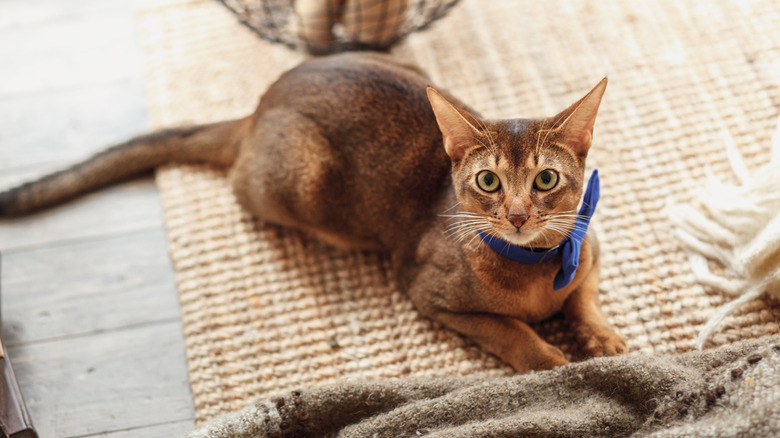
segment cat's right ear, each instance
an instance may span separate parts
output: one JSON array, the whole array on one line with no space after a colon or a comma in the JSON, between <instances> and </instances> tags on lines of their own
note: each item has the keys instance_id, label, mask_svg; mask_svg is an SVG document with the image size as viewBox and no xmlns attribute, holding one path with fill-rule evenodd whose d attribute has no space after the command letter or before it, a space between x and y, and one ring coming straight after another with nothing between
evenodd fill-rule
<instances>
[{"instance_id":1,"label":"cat's right ear","mask_svg":"<svg viewBox=\"0 0 780 438\"><path fill-rule=\"evenodd\" d=\"M445 150L449 157L455 162L459 161L465 156L466 150L474 146L476 142L473 139L481 133L475 126L477 122L475 118L463 110L456 107L447 100L437 91L431 87L427 87L427 94L438 124L443 136L443 141Z\"/></svg>"}]
</instances>

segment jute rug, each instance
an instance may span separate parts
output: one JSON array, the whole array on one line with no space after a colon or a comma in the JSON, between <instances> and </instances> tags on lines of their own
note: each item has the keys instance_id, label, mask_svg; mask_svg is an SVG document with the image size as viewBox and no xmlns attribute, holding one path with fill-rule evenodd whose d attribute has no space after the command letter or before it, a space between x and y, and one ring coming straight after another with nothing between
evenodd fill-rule
<instances>
[{"instance_id":1,"label":"jute rug","mask_svg":"<svg viewBox=\"0 0 780 438\"><path fill-rule=\"evenodd\" d=\"M604 312L628 342L632 354L690 351L701 325L728 298L695 284L686 256L675 241L665 209L668 201L689 201L709 170L724 179L732 178L723 142L728 135L753 169L765 161L780 107L780 3L772 0L742 1L677 0L652 2L551 0L462 0L449 14L426 31L411 36L392 51L396 57L420 64L439 87L444 87L489 117L549 116L576 100L607 74L611 80L597 123L589 165L600 168L602 195L594 225L603 246L601 293ZM157 180L162 193L171 254L177 273L191 382L198 423L276 392L353 379L451 375L490 376L510 374L511 369L466 339L419 316L388 276L388 261L379 254L338 252L294 232L255 222L238 207L221 172L207 167L169 167L158 171ZM158 127L231 118L251 112L264 88L305 56L259 39L218 2L207 0L138 1L138 22L146 57L152 119ZM780 305L761 298L729 317L709 341L709 347L780 332ZM564 322L551 321L538 327L550 341L575 355Z\"/></svg>"}]
</instances>

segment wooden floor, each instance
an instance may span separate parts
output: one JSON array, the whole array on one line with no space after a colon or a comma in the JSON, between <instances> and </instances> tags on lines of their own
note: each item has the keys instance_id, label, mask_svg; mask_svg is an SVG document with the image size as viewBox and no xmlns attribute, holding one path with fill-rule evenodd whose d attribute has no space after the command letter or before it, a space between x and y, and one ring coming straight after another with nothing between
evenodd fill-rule
<instances>
[{"instance_id":1,"label":"wooden floor","mask_svg":"<svg viewBox=\"0 0 780 438\"><path fill-rule=\"evenodd\" d=\"M64 206L28 218L0 221L0 250L2 254L2 334L34 422L42 437L172 437L192 428L194 413L187 378L179 310L172 267L167 254L159 198L151 176L92 195ZM0 8L0 189L83 157L97 149L148 129L141 52L136 37L130 0L2 0Z\"/></svg>"}]
</instances>

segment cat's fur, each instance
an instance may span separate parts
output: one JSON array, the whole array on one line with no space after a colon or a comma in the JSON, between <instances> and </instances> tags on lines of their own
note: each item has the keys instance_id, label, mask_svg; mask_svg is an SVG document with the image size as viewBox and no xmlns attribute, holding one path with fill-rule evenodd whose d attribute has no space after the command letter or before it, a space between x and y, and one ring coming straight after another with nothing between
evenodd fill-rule
<instances>
[{"instance_id":1,"label":"cat's fur","mask_svg":"<svg viewBox=\"0 0 780 438\"><path fill-rule=\"evenodd\" d=\"M565 288L553 292L553 278L560 268L560 259L537 265L522 265L501 256L473 236L477 228L519 245L541 248L557 245L572 227L583 184L585 164L596 114L607 80L602 81L586 96L555 117L540 119L484 120L455 99L431 89L421 71L381 55L347 54L308 61L288 72L267 90L254 114L238 120L190 128L174 129L133 139L66 170L0 194L0 216L23 215L168 162L207 162L230 167L229 176L240 204L258 219L303 230L341 248L379 249L391 253L398 282L422 313L470 337L520 371L547 369L567 362L560 350L543 341L528 325L563 311L586 354L612 355L626 351L625 342L608 326L597 305L598 247L591 231L583 246L575 279ZM488 193L478 187L475 175L486 168L499 176L501 189ZM560 182L550 191L535 189L534 178L545 169L556 170Z\"/></svg>"}]
</instances>

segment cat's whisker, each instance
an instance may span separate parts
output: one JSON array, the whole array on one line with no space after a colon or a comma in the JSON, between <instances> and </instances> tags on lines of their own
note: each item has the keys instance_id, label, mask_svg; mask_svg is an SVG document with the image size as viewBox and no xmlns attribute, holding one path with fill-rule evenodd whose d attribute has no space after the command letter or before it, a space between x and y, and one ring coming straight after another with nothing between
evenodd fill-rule
<instances>
[{"instance_id":1,"label":"cat's whisker","mask_svg":"<svg viewBox=\"0 0 780 438\"><path fill-rule=\"evenodd\" d=\"M588 225L582 223L578 223L569 221L551 221L546 222L546 224L563 228L568 228L574 230L574 229L586 231L588 229Z\"/></svg>"},{"instance_id":2,"label":"cat's whisker","mask_svg":"<svg viewBox=\"0 0 780 438\"><path fill-rule=\"evenodd\" d=\"M459 221L449 226L445 232L445 235L449 238L453 238L459 242L469 235L483 228L491 226L485 219L469 219Z\"/></svg>"},{"instance_id":3,"label":"cat's whisker","mask_svg":"<svg viewBox=\"0 0 780 438\"><path fill-rule=\"evenodd\" d=\"M570 223L575 223L577 218L573 216L548 216L545 220L552 221Z\"/></svg>"},{"instance_id":4,"label":"cat's whisker","mask_svg":"<svg viewBox=\"0 0 780 438\"><path fill-rule=\"evenodd\" d=\"M559 118L555 120L550 128L546 132L544 138L541 143L537 142L536 152L539 153L544 146L545 148L547 138L549 137L550 133L557 130L561 128L565 125L566 121L568 121L574 113L572 113L569 118L563 119L564 115L562 113ZM560 126L559 124L560 121Z\"/></svg>"},{"instance_id":5,"label":"cat's whisker","mask_svg":"<svg viewBox=\"0 0 780 438\"><path fill-rule=\"evenodd\" d=\"M568 236L575 231L575 230L563 228L549 227L547 228L556 232L560 234L565 237L566 236ZM585 229L578 229L577 231L587 232L587 230Z\"/></svg>"},{"instance_id":6,"label":"cat's whisker","mask_svg":"<svg viewBox=\"0 0 780 438\"><path fill-rule=\"evenodd\" d=\"M559 234L564 237L568 236L570 232L569 230L562 228L561 228L554 226L546 226L545 229Z\"/></svg>"},{"instance_id":7,"label":"cat's whisker","mask_svg":"<svg viewBox=\"0 0 780 438\"><path fill-rule=\"evenodd\" d=\"M479 236L477 232L476 234L476 231L472 231L474 232L464 234L458 238L458 243L465 241L465 239L471 236L471 238L469 241L469 242L473 241L473 239Z\"/></svg>"},{"instance_id":8,"label":"cat's whisker","mask_svg":"<svg viewBox=\"0 0 780 438\"><path fill-rule=\"evenodd\" d=\"M549 220L563 222L574 223L580 219L586 220L591 219L585 215L551 215L546 218L546 220Z\"/></svg>"},{"instance_id":9,"label":"cat's whisker","mask_svg":"<svg viewBox=\"0 0 780 438\"><path fill-rule=\"evenodd\" d=\"M447 232L446 231L445 236L448 238L455 238L463 233L463 232L471 229L470 227L468 228L461 227Z\"/></svg>"},{"instance_id":10,"label":"cat's whisker","mask_svg":"<svg viewBox=\"0 0 780 438\"><path fill-rule=\"evenodd\" d=\"M539 153L540 149L539 147L541 139L540 131L537 131L536 136L536 142L535 147L534 149L537 154Z\"/></svg>"},{"instance_id":11,"label":"cat's whisker","mask_svg":"<svg viewBox=\"0 0 780 438\"><path fill-rule=\"evenodd\" d=\"M478 231L485 229L490 229L492 228L491 224L487 221L483 221L480 223L478 223L472 226L471 230L476 236Z\"/></svg>"},{"instance_id":12,"label":"cat's whisker","mask_svg":"<svg viewBox=\"0 0 780 438\"><path fill-rule=\"evenodd\" d=\"M583 215L571 213L552 213L554 214L549 214L546 216L553 217L565 217L584 218L588 218L588 216L587 215Z\"/></svg>"},{"instance_id":13,"label":"cat's whisker","mask_svg":"<svg viewBox=\"0 0 780 438\"><path fill-rule=\"evenodd\" d=\"M569 224L546 224L547 227L551 228L555 228L559 230L564 231L567 235L575 231L587 231L588 227L580 225L572 226Z\"/></svg>"},{"instance_id":14,"label":"cat's whisker","mask_svg":"<svg viewBox=\"0 0 780 438\"><path fill-rule=\"evenodd\" d=\"M464 229L464 230L455 236L454 235L455 241L459 243L463 241L467 237L472 234L474 234L474 236L478 236L477 230L478 232L482 227L475 226Z\"/></svg>"},{"instance_id":15,"label":"cat's whisker","mask_svg":"<svg viewBox=\"0 0 780 438\"><path fill-rule=\"evenodd\" d=\"M570 210L566 210L559 212L554 212L548 214L552 216L553 216L561 214L577 214L578 212L578 210L574 209Z\"/></svg>"},{"instance_id":16,"label":"cat's whisker","mask_svg":"<svg viewBox=\"0 0 780 438\"><path fill-rule=\"evenodd\" d=\"M554 231L554 235L560 235L561 238L564 238L568 235L555 230L551 230L549 231Z\"/></svg>"},{"instance_id":17,"label":"cat's whisker","mask_svg":"<svg viewBox=\"0 0 780 438\"><path fill-rule=\"evenodd\" d=\"M577 220L573 218L549 218L548 217L547 222L551 222L556 224L569 225L573 225L577 223Z\"/></svg>"},{"instance_id":18,"label":"cat's whisker","mask_svg":"<svg viewBox=\"0 0 780 438\"><path fill-rule=\"evenodd\" d=\"M480 225L484 225L486 223L482 221L478 221L474 220L476 221L464 222L460 222L456 224L454 224L448 227L445 232L449 233L450 232L456 232L461 229L468 227Z\"/></svg>"},{"instance_id":19,"label":"cat's whisker","mask_svg":"<svg viewBox=\"0 0 780 438\"><path fill-rule=\"evenodd\" d=\"M559 241L555 242L554 238L555 238L555 233L560 234L565 237L568 234L564 234L559 231L545 229L541 231L543 231L544 235L543 233L545 243L545 247L546 246L549 248L554 246L560 244L560 241ZM552 241L556 243L553 245Z\"/></svg>"},{"instance_id":20,"label":"cat's whisker","mask_svg":"<svg viewBox=\"0 0 780 438\"><path fill-rule=\"evenodd\" d=\"M498 147L490 131L486 129L486 134L488 138L489 143L492 147L492 151L495 156L499 155L498 154Z\"/></svg>"},{"instance_id":21,"label":"cat's whisker","mask_svg":"<svg viewBox=\"0 0 780 438\"><path fill-rule=\"evenodd\" d=\"M477 125L478 130L488 139L486 144L480 137L475 137L475 140L482 146L489 150L494 155L497 151L496 146L492 140L492 139L485 123L481 119L476 119Z\"/></svg>"},{"instance_id":22,"label":"cat's whisker","mask_svg":"<svg viewBox=\"0 0 780 438\"><path fill-rule=\"evenodd\" d=\"M498 154L498 147L495 140L491 132L492 131L486 130L486 134L488 138L489 143L492 145L493 150L493 154L497 156Z\"/></svg>"},{"instance_id":23,"label":"cat's whisker","mask_svg":"<svg viewBox=\"0 0 780 438\"><path fill-rule=\"evenodd\" d=\"M489 223L483 219L479 218L471 218L469 219L462 219L457 221L450 224L445 228L448 230L466 225L483 224Z\"/></svg>"},{"instance_id":24,"label":"cat's whisker","mask_svg":"<svg viewBox=\"0 0 780 438\"><path fill-rule=\"evenodd\" d=\"M566 229L567 230L573 228L572 224L570 223L562 223L550 221L545 224L546 228L547 227L562 229Z\"/></svg>"},{"instance_id":25,"label":"cat's whisker","mask_svg":"<svg viewBox=\"0 0 780 438\"><path fill-rule=\"evenodd\" d=\"M471 222L467 223L462 223L456 224L447 228L444 233L453 234L454 234L461 230L471 227L483 226L485 222Z\"/></svg>"},{"instance_id":26,"label":"cat's whisker","mask_svg":"<svg viewBox=\"0 0 780 438\"><path fill-rule=\"evenodd\" d=\"M539 232L540 237L542 237L543 238L545 242L545 246L549 247L550 246L549 240L547 236L546 229L542 228Z\"/></svg>"},{"instance_id":27,"label":"cat's whisker","mask_svg":"<svg viewBox=\"0 0 780 438\"><path fill-rule=\"evenodd\" d=\"M489 216L488 214L472 212L468 211L458 211L454 213L452 213L448 214L452 216L463 215L479 215L477 216L484 217ZM446 212L443 212L438 215L443 216L447 216L449 215L444 213Z\"/></svg>"},{"instance_id":28,"label":"cat's whisker","mask_svg":"<svg viewBox=\"0 0 780 438\"><path fill-rule=\"evenodd\" d=\"M470 247L474 244L475 240L479 237L479 235L475 233L472 237L465 245L465 246ZM477 243L478 243L482 240L478 240Z\"/></svg>"},{"instance_id":29,"label":"cat's whisker","mask_svg":"<svg viewBox=\"0 0 780 438\"><path fill-rule=\"evenodd\" d=\"M549 219L544 223L551 224L567 227L571 227L575 225L576 225L576 221L572 220L553 219Z\"/></svg>"},{"instance_id":30,"label":"cat's whisker","mask_svg":"<svg viewBox=\"0 0 780 438\"><path fill-rule=\"evenodd\" d=\"M552 223L562 225L572 226L578 223L574 220L570 218L551 218L547 220L547 223Z\"/></svg>"},{"instance_id":31,"label":"cat's whisker","mask_svg":"<svg viewBox=\"0 0 780 438\"><path fill-rule=\"evenodd\" d=\"M556 223L557 224L570 225L575 226L573 225L582 226L586 226L585 224L581 222L577 222L577 218L558 218L554 219L549 219L548 222Z\"/></svg>"},{"instance_id":32,"label":"cat's whisker","mask_svg":"<svg viewBox=\"0 0 780 438\"><path fill-rule=\"evenodd\" d=\"M482 131L487 138L488 142L488 145L486 145L493 155L497 155L498 151L497 146L493 138L491 133L486 124L483 120L477 118L477 122ZM485 144L480 141L480 143Z\"/></svg>"},{"instance_id":33,"label":"cat's whisker","mask_svg":"<svg viewBox=\"0 0 780 438\"><path fill-rule=\"evenodd\" d=\"M484 224L476 223L474 224L462 224L456 227L454 227L445 231L445 235L449 237L455 236L460 234L466 230L471 230L480 228Z\"/></svg>"},{"instance_id":34,"label":"cat's whisker","mask_svg":"<svg viewBox=\"0 0 780 438\"><path fill-rule=\"evenodd\" d=\"M448 216L443 216L450 219L454 219L453 223L456 223L461 221L462 220L486 220L487 218L486 216L476 215L446 215Z\"/></svg>"},{"instance_id":35,"label":"cat's whisker","mask_svg":"<svg viewBox=\"0 0 780 438\"><path fill-rule=\"evenodd\" d=\"M545 130L543 139L540 135L537 135L537 139L536 152L538 155L544 147L546 143L547 139L552 131L555 130L555 125L557 121L553 123L553 126Z\"/></svg>"},{"instance_id":36,"label":"cat's whisker","mask_svg":"<svg viewBox=\"0 0 780 438\"><path fill-rule=\"evenodd\" d=\"M585 226L585 224L583 223L579 223L575 220L577 219L569 218L565 218L567 219L551 219L546 222L554 223L562 225L571 226Z\"/></svg>"},{"instance_id":37,"label":"cat's whisker","mask_svg":"<svg viewBox=\"0 0 780 438\"><path fill-rule=\"evenodd\" d=\"M491 154L495 155L497 154L497 150L495 146L488 141L486 144L483 140L477 139L478 143L482 146L489 150Z\"/></svg>"},{"instance_id":38,"label":"cat's whisker","mask_svg":"<svg viewBox=\"0 0 780 438\"><path fill-rule=\"evenodd\" d=\"M461 217L454 220L446 226L446 230L450 230L469 225L473 225L477 224L490 226L490 222L486 218L480 217Z\"/></svg>"},{"instance_id":39,"label":"cat's whisker","mask_svg":"<svg viewBox=\"0 0 780 438\"><path fill-rule=\"evenodd\" d=\"M451 210L459 206L460 204L460 202L456 202L454 205L446 209L442 212L442 214Z\"/></svg>"},{"instance_id":40,"label":"cat's whisker","mask_svg":"<svg viewBox=\"0 0 780 438\"><path fill-rule=\"evenodd\" d=\"M439 214L440 217L454 218L465 217L473 217L484 218L491 217L489 216L491 215L468 212L458 212L460 213L450 214Z\"/></svg>"},{"instance_id":41,"label":"cat's whisker","mask_svg":"<svg viewBox=\"0 0 780 438\"><path fill-rule=\"evenodd\" d=\"M453 219L453 223L457 223L458 222L468 220L486 220L486 218L482 216L468 215L460 215L456 216L450 216L449 219Z\"/></svg>"}]
</instances>

